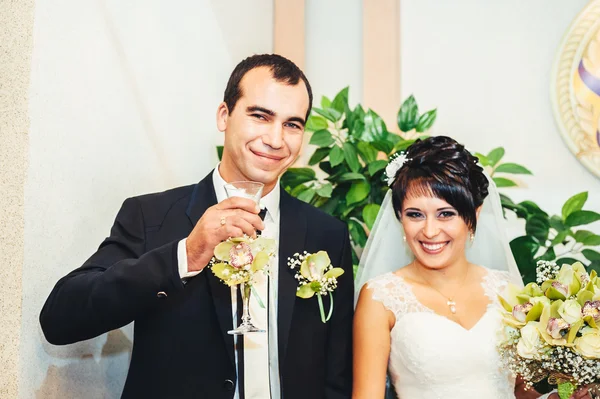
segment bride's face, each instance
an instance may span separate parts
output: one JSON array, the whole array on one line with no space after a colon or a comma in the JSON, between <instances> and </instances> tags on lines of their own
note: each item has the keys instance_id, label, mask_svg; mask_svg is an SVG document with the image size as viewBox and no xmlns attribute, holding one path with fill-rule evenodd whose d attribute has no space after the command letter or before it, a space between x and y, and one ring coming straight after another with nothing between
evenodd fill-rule
<instances>
[{"instance_id":1,"label":"bride's face","mask_svg":"<svg viewBox=\"0 0 600 399\"><path fill-rule=\"evenodd\" d=\"M465 246L470 232L468 227L455 208L442 199L428 196L408 196L404 199L401 220L405 233L406 241L419 263L428 268L441 269L465 258Z\"/></svg>"}]
</instances>

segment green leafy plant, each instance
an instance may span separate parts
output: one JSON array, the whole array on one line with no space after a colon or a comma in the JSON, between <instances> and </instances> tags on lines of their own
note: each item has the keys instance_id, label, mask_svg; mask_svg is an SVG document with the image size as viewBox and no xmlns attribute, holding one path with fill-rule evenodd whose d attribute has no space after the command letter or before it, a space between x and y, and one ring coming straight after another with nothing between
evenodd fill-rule
<instances>
[{"instance_id":1,"label":"green leafy plant","mask_svg":"<svg viewBox=\"0 0 600 399\"><path fill-rule=\"evenodd\" d=\"M524 201L516 204L508 197L502 196L503 207L513 212L519 217L526 221L525 234L512 240L510 244L514 256L526 282L535 281L535 270L537 261L542 260L555 261L559 264L566 263L572 264L578 260L582 261L587 267L589 271L593 270L600 271L600 253L594 249L600 246L600 236L590 231L577 228L600 220L600 214L595 212L583 209L588 197L588 192L582 192L573 196L566 201L562 208L561 215L551 215L540 209L533 201Z\"/></svg>"},{"instance_id":2,"label":"green leafy plant","mask_svg":"<svg viewBox=\"0 0 600 399\"><path fill-rule=\"evenodd\" d=\"M305 130L312 132L309 143L317 147L309 161L309 168L290 168L282 177L281 181L285 189L294 196L323 210L347 223L353 244L353 262L358 265L358 254L366 243L369 231L373 225L388 187L384 177L384 171L391 156L406 149L418 138L424 138L436 119L437 113L435 109L420 113L416 100L412 95L403 102L397 114L397 132L391 132L376 112L370 109L366 110L358 103L352 110L348 104L348 88L346 87L335 96L333 100L323 97L320 108L314 108ZM501 148L494 150L484 157L486 163L495 173L507 176L517 173L531 173L520 165L499 163L505 151ZM506 177L494 176L498 185L517 185Z\"/></svg>"}]
</instances>

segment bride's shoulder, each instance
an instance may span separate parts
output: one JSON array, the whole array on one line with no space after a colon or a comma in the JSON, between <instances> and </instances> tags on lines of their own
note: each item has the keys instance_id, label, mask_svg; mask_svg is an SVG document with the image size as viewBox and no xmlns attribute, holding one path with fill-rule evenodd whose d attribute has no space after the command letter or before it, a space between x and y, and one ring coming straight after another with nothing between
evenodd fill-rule
<instances>
[{"instance_id":1,"label":"bride's shoulder","mask_svg":"<svg viewBox=\"0 0 600 399\"><path fill-rule=\"evenodd\" d=\"M487 273L484 278L484 284L485 288L497 294L503 293L506 288L509 284L517 285L518 286L522 286L522 282L520 276L516 276L507 271L503 271L491 269L487 269L486 272Z\"/></svg>"}]
</instances>

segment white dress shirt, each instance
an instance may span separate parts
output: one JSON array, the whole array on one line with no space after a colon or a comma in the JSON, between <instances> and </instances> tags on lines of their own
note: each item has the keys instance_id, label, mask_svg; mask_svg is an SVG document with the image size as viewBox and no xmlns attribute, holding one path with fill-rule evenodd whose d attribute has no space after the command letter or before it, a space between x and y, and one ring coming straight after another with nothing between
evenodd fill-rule
<instances>
[{"instance_id":1,"label":"white dress shirt","mask_svg":"<svg viewBox=\"0 0 600 399\"><path fill-rule=\"evenodd\" d=\"M245 336L234 336L234 346L238 339L244 339L245 364L246 368L244 377L245 383L245 399L260 398L268 398L271 391L270 399L280 399L280 387L277 336L278 258L277 251L275 258L271 261L268 279L270 283L259 285L265 293L268 285L268 298L261 296L262 302L268 309L260 308L256 299L252 295L250 306L251 315L256 312L256 320L261 320L269 319L265 326L254 323L257 327L265 329L267 333L258 333ZM280 195L280 186L278 181L273 190L261 198L260 207L267 210L264 220L265 228L262 232L262 236L275 239L279 243ZM201 271L188 272L186 244L186 238L179 242L177 251L178 259L179 278L187 279L196 275ZM224 187L226 183L219 172L218 164L213 174L213 181L217 202L223 201L227 196ZM237 327L236 315L237 311L237 287L232 287L231 291L232 299L232 315L234 328ZM236 391L234 399L239 399L239 387L236 383ZM237 369L237 351L234 351L236 358L236 371Z\"/></svg>"}]
</instances>

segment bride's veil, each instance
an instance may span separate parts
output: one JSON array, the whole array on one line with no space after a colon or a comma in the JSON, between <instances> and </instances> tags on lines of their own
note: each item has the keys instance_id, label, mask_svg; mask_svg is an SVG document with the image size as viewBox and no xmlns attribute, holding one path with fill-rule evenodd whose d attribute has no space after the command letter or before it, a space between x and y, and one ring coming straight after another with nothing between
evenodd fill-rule
<instances>
[{"instance_id":1,"label":"bride's veil","mask_svg":"<svg viewBox=\"0 0 600 399\"><path fill-rule=\"evenodd\" d=\"M413 256L407 245L403 240L403 227L396 217L392 202L391 190L389 190L383 200L381 208L361 257L355 281L355 301L357 301L361 288L366 282L375 277L396 270L407 265L413 260ZM488 195L484 201L482 209L479 216L475 238L472 244L467 244L466 256L470 262L487 268L509 272L513 281L522 282L521 276L513 257L505 231L504 220L499 194L496 186L492 179L486 174L489 182Z\"/></svg>"}]
</instances>

